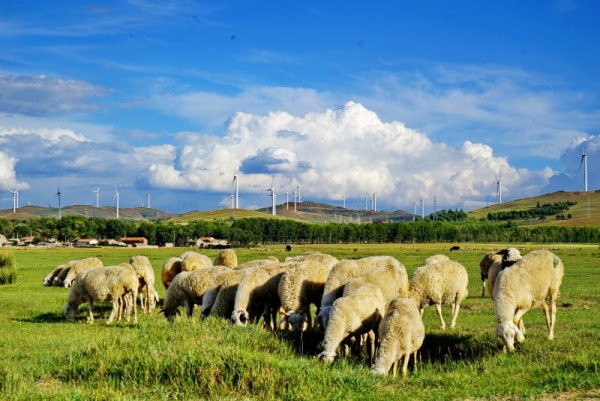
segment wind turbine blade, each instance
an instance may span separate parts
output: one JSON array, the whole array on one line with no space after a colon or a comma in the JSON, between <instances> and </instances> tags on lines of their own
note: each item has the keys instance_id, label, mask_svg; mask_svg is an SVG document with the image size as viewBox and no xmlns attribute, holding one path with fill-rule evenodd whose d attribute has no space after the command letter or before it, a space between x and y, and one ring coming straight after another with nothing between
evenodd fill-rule
<instances>
[{"instance_id":1,"label":"wind turbine blade","mask_svg":"<svg viewBox=\"0 0 600 401\"><path fill-rule=\"evenodd\" d=\"M581 171L581 167L583 163L586 156L587 155L583 154L582 153L579 166L578 171L578 172Z\"/></svg>"}]
</instances>

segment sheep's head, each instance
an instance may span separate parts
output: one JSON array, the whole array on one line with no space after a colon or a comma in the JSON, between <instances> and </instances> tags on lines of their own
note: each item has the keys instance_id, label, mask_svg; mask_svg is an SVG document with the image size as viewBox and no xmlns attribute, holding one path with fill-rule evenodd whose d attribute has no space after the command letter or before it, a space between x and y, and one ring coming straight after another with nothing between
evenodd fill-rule
<instances>
[{"instance_id":1,"label":"sheep's head","mask_svg":"<svg viewBox=\"0 0 600 401\"><path fill-rule=\"evenodd\" d=\"M515 341L520 343L525 340L524 336L520 329L512 322L497 323L496 332L497 336L501 337L503 341L505 348L508 352L514 352L514 345Z\"/></svg>"},{"instance_id":2,"label":"sheep's head","mask_svg":"<svg viewBox=\"0 0 600 401\"><path fill-rule=\"evenodd\" d=\"M75 318L77 313L77 309L78 308L74 307L68 303L67 302L64 306L63 312L66 319L70 321L73 321Z\"/></svg>"},{"instance_id":3,"label":"sheep's head","mask_svg":"<svg viewBox=\"0 0 600 401\"><path fill-rule=\"evenodd\" d=\"M317 356L319 359L320 360L327 363L333 363L336 357L336 352L324 351Z\"/></svg>"},{"instance_id":4,"label":"sheep's head","mask_svg":"<svg viewBox=\"0 0 600 401\"><path fill-rule=\"evenodd\" d=\"M284 313L285 315L282 320L282 324L285 320L289 324L293 332L300 332L304 330L308 324L308 317L306 311L302 310L297 311L293 310Z\"/></svg>"},{"instance_id":5,"label":"sheep's head","mask_svg":"<svg viewBox=\"0 0 600 401\"><path fill-rule=\"evenodd\" d=\"M381 366L373 366L370 370L371 374L379 376L387 376L388 372Z\"/></svg>"},{"instance_id":6,"label":"sheep's head","mask_svg":"<svg viewBox=\"0 0 600 401\"><path fill-rule=\"evenodd\" d=\"M522 259L522 255L521 255L519 250L515 248L511 247L508 248L500 251L496 254L502 255L502 269L512 266L515 263Z\"/></svg>"},{"instance_id":7,"label":"sheep's head","mask_svg":"<svg viewBox=\"0 0 600 401\"><path fill-rule=\"evenodd\" d=\"M174 309L168 309L162 308L159 313L163 313L166 318L169 322L169 323L173 323L175 319L176 315L180 315L180 312L178 308Z\"/></svg>"},{"instance_id":8,"label":"sheep's head","mask_svg":"<svg viewBox=\"0 0 600 401\"><path fill-rule=\"evenodd\" d=\"M240 309L238 310L234 310L232 313L231 319L236 325L245 326L248 324L249 320L249 313L245 310Z\"/></svg>"}]
</instances>

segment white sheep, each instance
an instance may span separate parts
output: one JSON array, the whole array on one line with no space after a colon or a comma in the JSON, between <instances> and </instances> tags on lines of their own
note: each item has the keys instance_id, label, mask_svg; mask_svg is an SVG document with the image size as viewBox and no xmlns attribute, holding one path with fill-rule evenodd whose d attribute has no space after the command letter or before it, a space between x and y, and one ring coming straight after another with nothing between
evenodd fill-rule
<instances>
[{"instance_id":1,"label":"white sheep","mask_svg":"<svg viewBox=\"0 0 600 401\"><path fill-rule=\"evenodd\" d=\"M46 286L52 286L55 279L66 267L66 265L64 264L58 266L54 269L47 275L45 277L43 281L43 285Z\"/></svg>"},{"instance_id":2,"label":"white sheep","mask_svg":"<svg viewBox=\"0 0 600 401\"><path fill-rule=\"evenodd\" d=\"M425 307L429 305L435 305L441 324L442 331L446 326L442 313L441 304L450 304L452 307L452 315L450 327L454 329L462 300L468 296L468 275L466 269L460 263L447 259L431 259L436 263L430 264L425 264L414 271L410 284L410 296L415 299L422 315Z\"/></svg>"},{"instance_id":3,"label":"white sheep","mask_svg":"<svg viewBox=\"0 0 600 401\"><path fill-rule=\"evenodd\" d=\"M192 251L188 251L181 254L181 271L193 271L199 269L213 266L213 262L208 256Z\"/></svg>"},{"instance_id":4,"label":"white sheep","mask_svg":"<svg viewBox=\"0 0 600 401\"><path fill-rule=\"evenodd\" d=\"M129 319L129 315L130 307L133 312L134 318L134 322L137 322L137 314L135 300L137 297L137 289L139 284L137 276L134 272L127 268L122 266L108 266L87 270L81 273L70 289L69 295L63 311L67 320L73 320L77 314L78 306L83 303L88 303L87 323L93 323L93 302L112 302L112 310L106 324L111 324L116 317L118 321L122 312L125 311L126 318Z\"/></svg>"},{"instance_id":5,"label":"white sheep","mask_svg":"<svg viewBox=\"0 0 600 401\"><path fill-rule=\"evenodd\" d=\"M330 255L318 253L314 253L292 258L285 258L293 262L297 262L297 265L288 269L283 275L279 283L278 292L282 307L285 315L284 320L288 322L293 331L301 331L306 323L310 329L312 323L310 313L310 305L313 304L319 307L323 292L324 286L330 271L334 264L338 262L336 258Z\"/></svg>"},{"instance_id":6,"label":"white sheep","mask_svg":"<svg viewBox=\"0 0 600 401\"><path fill-rule=\"evenodd\" d=\"M376 332L379 324L385 314L386 304L385 298L380 288L376 284L367 283L336 299L331 308L330 318L325 331L324 341L323 346L324 350L318 355L319 359L326 362L333 362L336 356L336 350L341 343L351 337L360 336L368 333L372 331Z\"/></svg>"},{"instance_id":7,"label":"white sheep","mask_svg":"<svg viewBox=\"0 0 600 401\"><path fill-rule=\"evenodd\" d=\"M129 264L136 270L140 284L138 291L140 298L142 311L149 313L153 310L159 301L159 295L155 288L155 276L153 268L148 258L149 257L139 255L130 257Z\"/></svg>"},{"instance_id":8,"label":"white sheep","mask_svg":"<svg viewBox=\"0 0 600 401\"><path fill-rule=\"evenodd\" d=\"M214 265L224 266L230 268L236 268L238 265L238 259L236 254L233 249L224 249L219 252L214 261L213 264Z\"/></svg>"},{"instance_id":9,"label":"white sheep","mask_svg":"<svg viewBox=\"0 0 600 401\"><path fill-rule=\"evenodd\" d=\"M514 351L514 341L520 342L524 341L524 335L518 325L523 315L532 307L541 306L544 312L548 330L548 339L552 340L554 336L554 329L556 317L556 302L564 274L564 267L562 261L553 253L545 249L531 252L525 256L511 267L503 270L498 275L494 288L494 308L496 316L496 333L503 341L505 350Z\"/></svg>"},{"instance_id":10,"label":"white sheep","mask_svg":"<svg viewBox=\"0 0 600 401\"><path fill-rule=\"evenodd\" d=\"M181 266L182 259L179 257L171 257L165 261L162 267L161 272L161 280L165 289L168 289L169 286L174 277L182 271Z\"/></svg>"},{"instance_id":11,"label":"white sheep","mask_svg":"<svg viewBox=\"0 0 600 401\"><path fill-rule=\"evenodd\" d=\"M263 314L265 327L275 329L277 320L277 313L281 305L278 293L278 286L283 274L290 266L294 266L294 263L273 263L249 269L241 277L235 297L234 306L231 319L237 325L245 325L257 317L250 314L250 311L261 310Z\"/></svg>"},{"instance_id":12,"label":"white sheep","mask_svg":"<svg viewBox=\"0 0 600 401\"><path fill-rule=\"evenodd\" d=\"M242 277L247 270L234 270L229 273L227 277L220 286L209 314L211 316L230 318L232 314L237 290ZM252 310L251 314L254 316L259 316L259 314Z\"/></svg>"},{"instance_id":13,"label":"white sheep","mask_svg":"<svg viewBox=\"0 0 600 401\"><path fill-rule=\"evenodd\" d=\"M485 290L486 288L493 300L493 291L496 278L499 272L503 269L510 266L522 258L520 252L515 248L509 248L496 252L491 252L485 255L480 264L480 270L482 282L482 297L484 297Z\"/></svg>"},{"instance_id":14,"label":"white sheep","mask_svg":"<svg viewBox=\"0 0 600 401\"><path fill-rule=\"evenodd\" d=\"M210 315L216 299L223 284L229 277L235 273L241 274L244 270L235 270L228 269L217 274L214 279L205 292L202 298L201 311L201 317L206 317Z\"/></svg>"},{"instance_id":15,"label":"white sheep","mask_svg":"<svg viewBox=\"0 0 600 401\"><path fill-rule=\"evenodd\" d=\"M390 256L373 256L355 260L348 259L342 260L333 266L326 280L319 310L317 314L316 323L325 331L331 306L336 299L342 296L344 285L355 278L364 275L381 266L397 266L399 270L402 266L398 260ZM408 290L408 277L404 268L404 273L406 284L406 290Z\"/></svg>"},{"instance_id":16,"label":"white sheep","mask_svg":"<svg viewBox=\"0 0 600 401\"><path fill-rule=\"evenodd\" d=\"M184 306L188 317L192 317L194 305L201 305L204 294L210 286L218 274L229 269L222 266L214 266L189 272L181 272L174 278L166 292L163 307L160 312L164 314L168 321L172 322L178 312L178 306Z\"/></svg>"},{"instance_id":17,"label":"white sheep","mask_svg":"<svg viewBox=\"0 0 600 401\"><path fill-rule=\"evenodd\" d=\"M72 261L67 264L67 268L69 268L69 270L63 281L63 286L68 288L81 272L91 269L101 267L103 266L103 262L99 258L95 257L91 257L80 260Z\"/></svg>"},{"instance_id":18,"label":"white sheep","mask_svg":"<svg viewBox=\"0 0 600 401\"><path fill-rule=\"evenodd\" d=\"M273 265L279 263L279 260L275 257L268 257L264 259L262 259L252 260L239 265L234 268L236 270L248 269L258 267L264 267L269 265Z\"/></svg>"},{"instance_id":19,"label":"white sheep","mask_svg":"<svg viewBox=\"0 0 600 401\"><path fill-rule=\"evenodd\" d=\"M396 376L398 362L403 358L402 372L402 376L406 377L408 368L408 364L411 353L413 356L413 361L414 371L417 372L417 353L423 343L425 336L425 329L420 312L414 299L410 298L396 298L390 305L388 310L379 327L379 347L374 365L370 371L374 374L386 376L393 364L393 376Z\"/></svg>"}]
</instances>

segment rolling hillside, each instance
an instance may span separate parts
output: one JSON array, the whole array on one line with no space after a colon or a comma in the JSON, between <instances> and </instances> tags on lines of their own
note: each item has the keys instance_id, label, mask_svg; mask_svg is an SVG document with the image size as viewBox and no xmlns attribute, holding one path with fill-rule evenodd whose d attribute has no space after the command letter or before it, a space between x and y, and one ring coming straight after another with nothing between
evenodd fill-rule
<instances>
[{"instance_id":1,"label":"rolling hillside","mask_svg":"<svg viewBox=\"0 0 600 401\"><path fill-rule=\"evenodd\" d=\"M77 216L106 218L108 219L116 217L116 208L111 206L97 208L93 206L85 205L70 205L62 208L61 212L63 216ZM58 208L52 208L36 206L25 206L17 209L17 211L14 215L12 209L0 209L0 217L11 219L26 219L38 217L58 217ZM151 220L168 218L174 215L156 209L140 207L135 208L119 208L119 214L121 218L137 220Z\"/></svg>"},{"instance_id":2,"label":"rolling hillside","mask_svg":"<svg viewBox=\"0 0 600 401\"><path fill-rule=\"evenodd\" d=\"M571 218L561 219L557 219L555 214L542 219L537 218L529 219L515 220L516 223L522 225L541 225L578 226L600 226L600 191L588 192L568 192L560 191L552 193L493 205L487 207L469 212L468 216L474 218L486 218L488 213L503 212L526 210L534 208L539 203L540 205L561 202L573 202L577 203L561 214L566 216L571 215Z\"/></svg>"}]
</instances>

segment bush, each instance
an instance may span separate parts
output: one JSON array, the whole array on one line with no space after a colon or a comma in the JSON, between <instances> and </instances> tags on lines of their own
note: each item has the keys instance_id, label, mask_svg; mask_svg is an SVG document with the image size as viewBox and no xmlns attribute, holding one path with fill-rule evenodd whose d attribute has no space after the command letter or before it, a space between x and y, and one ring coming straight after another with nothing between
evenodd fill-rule
<instances>
[{"instance_id":1,"label":"bush","mask_svg":"<svg viewBox=\"0 0 600 401\"><path fill-rule=\"evenodd\" d=\"M0 255L0 285L6 284L10 284L16 282L17 277L16 272L17 268L15 259L13 255L3 251Z\"/></svg>"}]
</instances>

